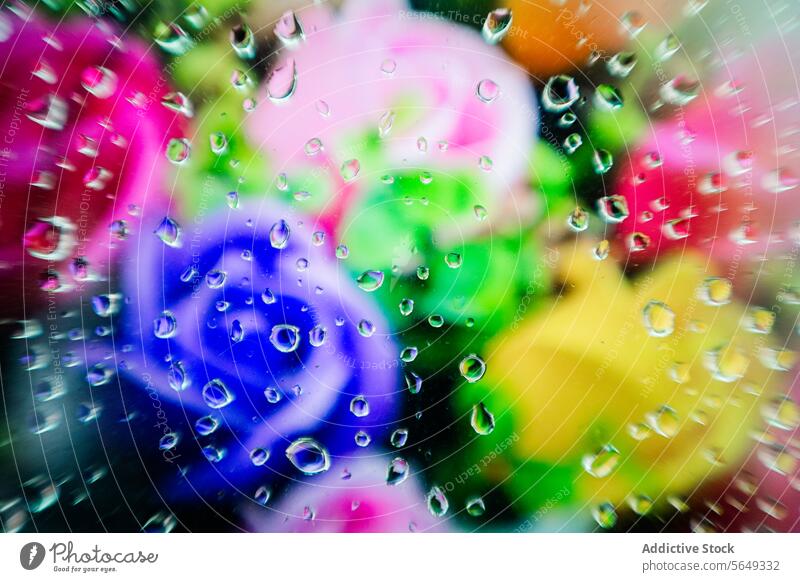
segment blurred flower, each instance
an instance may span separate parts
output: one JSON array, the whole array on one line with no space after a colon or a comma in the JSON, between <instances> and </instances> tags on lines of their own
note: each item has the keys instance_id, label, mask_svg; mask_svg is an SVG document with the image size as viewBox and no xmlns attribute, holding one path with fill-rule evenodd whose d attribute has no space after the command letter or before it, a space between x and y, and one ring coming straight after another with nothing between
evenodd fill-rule
<instances>
[{"instance_id":1,"label":"blurred flower","mask_svg":"<svg viewBox=\"0 0 800 582\"><path fill-rule=\"evenodd\" d=\"M135 40L121 40L112 25L80 19L55 26L18 7L0 12L0 46L8 59L0 74L0 84L5 88L0 103L0 130L4 137L0 152L0 273L0 290L5 300L0 312L20 316L46 301L47 293L81 290L86 282L107 277L109 261L119 241L138 228L139 216L150 208L164 204L165 150L171 139L182 136L182 120L163 104L171 88L146 46Z\"/></svg>"},{"instance_id":2,"label":"blurred flower","mask_svg":"<svg viewBox=\"0 0 800 582\"><path fill-rule=\"evenodd\" d=\"M510 280L515 284L516 251L528 245L520 239L520 224L530 225L540 210L525 186L538 115L535 99L524 75L508 62L500 50L485 43L477 32L406 8L402 1L347 2L338 14L323 6L296 14L305 36L293 40L280 56L260 99L262 105L248 117L247 128L252 141L268 158L276 178L274 192L293 199L316 216L319 227L348 249L347 267L356 272L375 267L392 272L392 291L402 279L414 285L418 268L430 269L430 281L420 293L451 288L453 276L468 290L450 295L456 302L443 305L450 320L467 316L489 318ZM284 100L276 98L276 79L290 80L296 66L296 88ZM463 258L463 267L446 268L445 258L453 253ZM472 298L481 281L486 282L486 298ZM392 295L389 302L395 306L403 296ZM502 289L488 286L505 281ZM433 270L444 272L437 280ZM430 306L441 303L439 295Z\"/></svg>"},{"instance_id":3,"label":"blurred flower","mask_svg":"<svg viewBox=\"0 0 800 582\"><path fill-rule=\"evenodd\" d=\"M342 464L342 468L332 471L321 479L306 483L296 483L289 495L272 504L266 492L265 508L249 507L246 513L248 528L253 531L305 533L373 533L440 532L449 530L443 518L435 518L426 507L426 495L413 475L413 469L400 457L386 455L381 457L353 458ZM412 473L394 486L386 483L391 466L396 470L400 467Z\"/></svg>"},{"instance_id":4,"label":"blurred flower","mask_svg":"<svg viewBox=\"0 0 800 582\"><path fill-rule=\"evenodd\" d=\"M781 371L791 368L795 356L769 335L772 319L768 311L745 307L731 298L730 282L706 272L704 261L694 253L660 263L653 272L628 283L613 263L593 260L594 249L577 242L574 252L564 246L558 273L564 289L556 304L526 319L517 330L500 334L488 349L487 370L483 381L461 387L457 399L466 416L481 402L492 414L497 428L488 436L477 436L473 455L500 450L483 473L502 483L513 499L520 499L520 509L538 510L550 492L567 483L573 507L586 510L607 503L613 510L647 514L652 506L663 505L673 496L690 494L698 485L735 468L752 448L751 432L759 426L762 405L780 395Z\"/></svg>"},{"instance_id":5,"label":"blurred flower","mask_svg":"<svg viewBox=\"0 0 800 582\"><path fill-rule=\"evenodd\" d=\"M398 350L389 337L386 322L371 303L369 295L338 270L329 245L320 246L302 215L274 206L267 213L255 205L246 205L214 217L199 214L183 229L170 220L149 216L147 235L124 257L122 290L127 303L121 315L123 327L116 340L124 352L116 355L128 396L142 414L152 416L157 428L144 435L154 449L159 446L182 458L179 466L192 465L186 476L192 487L204 490L252 485L262 474L294 476L341 469L348 453L371 439L381 439L397 416ZM109 370L115 363L96 356L89 364L90 378L106 379L92 370ZM170 435L181 435L175 445L158 441ZM155 397L159 402L159 419L148 403Z\"/></svg>"}]
</instances>

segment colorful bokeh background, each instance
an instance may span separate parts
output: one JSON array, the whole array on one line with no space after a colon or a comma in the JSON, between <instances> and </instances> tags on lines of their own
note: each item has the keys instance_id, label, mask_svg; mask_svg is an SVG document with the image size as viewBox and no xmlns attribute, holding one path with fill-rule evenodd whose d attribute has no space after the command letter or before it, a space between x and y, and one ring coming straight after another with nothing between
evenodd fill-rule
<instances>
[{"instance_id":1,"label":"colorful bokeh background","mask_svg":"<svg viewBox=\"0 0 800 582\"><path fill-rule=\"evenodd\" d=\"M800 154L800 8L791 0L506 0L112 0L3 0L0 15L0 519L3 531L532 532L796 531L800 529L799 348Z\"/></svg>"}]
</instances>

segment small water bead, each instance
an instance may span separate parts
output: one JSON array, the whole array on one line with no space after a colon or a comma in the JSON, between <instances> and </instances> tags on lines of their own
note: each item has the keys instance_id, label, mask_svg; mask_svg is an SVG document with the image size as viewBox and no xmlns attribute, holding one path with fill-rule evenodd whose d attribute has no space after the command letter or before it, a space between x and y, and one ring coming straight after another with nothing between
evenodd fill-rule
<instances>
[{"instance_id":1,"label":"small water bead","mask_svg":"<svg viewBox=\"0 0 800 582\"><path fill-rule=\"evenodd\" d=\"M426 171L422 171L424 172L421 172L419 178L421 183L425 185L429 185L433 180L433 176L430 172ZM422 199L423 204L425 204L426 199Z\"/></svg>"},{"instance_id":2,"label":"small water bead","mask_svg":"<svg viewBox=\"0 0 800 582\"><path fill-rule=\"evenodd\" d=\"M368 415L370 410L368 402L364 396L356 396L351 400L350 405L350 412L355 416L359 418L364 417Z\"/></svg>"},{"instance_id":3,"label":"small water bead","mask_svg":"<svg viewBox=\"0 0 800 582\"><path fill-rule=\"evenodd\" d=\"M269 404L275 404L281 401L282 395L278 390L273 387L267 387L264 392L265 397Z\"/></svg>"},{"instance_id":4,"label":"small water bead","mask_svg":"<svg viewBox=\"0 0 800 582\"><path fill-rule=\"evenodd\" d=\"M596 87L594 98L594 104L599 109L609 111L614 111L620 109L623 105L623 99L621 94L618 89L611 85L607 84L601 84Z\"/></svg>"},{"instance_id":5,"label":"small water bead","mask_svg":"<svg viewBox=\"0 0 800 582\"><path fill-rule=\"evenodd\" d=\"M569 154L574 153L582 145L583 141L581 136L577 133L572 133L565 138L563 145L565 151Z\"/></svg>"},{"instance_id":6,"label":"small water bead","mask_svg":"<svg viewBox=\"0 0 800 582\"><path fill-rule=\"evenodd\" d=\"M354 440L356 445L363 448L369 446L372 440L368 433L360 429L354 436Z\"/></svg>"},{"instance_id":7,"label":"small water bead","mask_svg":"<svg viewBox=\"0 0 800 582\"><path fill-rule=\"evenodd\" d=\"M319 138L310 138L304 145L304 151L306 155L310 157L315 156L321 152L324 148L322 143Z\"/></svg>"},{"instance_id":8,"label":"small water bead","mask_svg":"<svg viewBox=\"0 0 800 582\"><path fill-rule=\"evenodd\" d=\"M617 524L617 514L613 505L607 501L596 506L592 510L592 517L599 526L604 529L611 529Z\"/></svg>"},{"instance_id":9,"label":"small water bead","mask_svg":"<svg viewBox=\"0 0 800 582\"><path fill-rule=\"evenodd\" d=\"M314 246L319 246L323 245L325 240L326 236L324 231L316 231L312 234L311 241Z\"/></svg>"},{"instance_id":10,"label":"small water bead","mask_svg":"<svg viewBox=\"0 0 800 582\"><path fill-rule=\"evenodd\" d=\"M242 324L238 319L234 319L231 324L230 339L232 343L238 343L243 341L245 334L245 330Z\"/></svg>"},{"instance_id":11,"label":"small water bead","mask_svg":"<svg viewBox=\"0 0 800 582\"><path fill-rule=\"evenodd\" d=\"M309 263L307 259L301 257L296 260L295 265L298 272L303 272L307 270L309 265Z\"/></svg>"},{"instance_id":12,"label":"small water bead","mask_svg":"<svg viewBox=\"0 0 800 582\"><path fill-rule=\"evenodd\" d=\"M296 350L300 342L300 329L294 325L284 324L273 325L269 338L271 344L279 351L285 353L289 353Z\"/></svg>"},{"instance_id":13,"label":"small water bead","mask_svg":"<svg viewBox=\"0 0 800 582\"><path fill-rule=\"evenodd\" d=\"M297 439L291 443L285 452L286 456L295 467L303 473L307 475L314 475L327 471L330 467L330 457L326 448L313 438L305 437Z\"/></svg>"},{"instance_id":14,"label":"small water bead","mask_svg":"<svg viewBox=\"0 0 800 582\"><path fill-rule=\"evenodd\" d=\"M600 175L607 173L612 168L614 160L613 159L613 155L608 150L602 149L598 149L593 152L592 162L595 172Z\"/></svg>"},{"instance_id":15,"label":"small water bead","mask_svg":"<svg viewBox=\"0 0 800 582\"><path fill-rule=\"evenodd\" d=\"M389 77L394 74L397 68L397 62L390 58L387 58L382 61L380 66L380 70Z\"/></svg>"},{"instance_id":16,"label":"small water bead","mask_svg":"<svg viewBox=\"0 0 800 582\"><path fill-rule=\"evenodd\" d=\"M570 214L567 219L567 224L573 231L578 232L586 230L589 225L589 215L587 211L580 207L576 207Z\"/></svg>"},{"instance_id":17,"label":"small water bead","mask_svg":"<svg viewBox=\"0 0 800 582\"><path fill-rule=\"evenodd\" d=\"M273 292L269 288L265 288L261 295L262 302L267 305L273 305L277 300Z\"/></svg>"},{"instance_id":18,"label":"small water bead","mask_svg":"<svg viewBox=\"0 0 800 582\"><path fill-rule=\"evenodd\" d=\"M190 384L190 380L182 363L180 362L173 362L168 369L167 376L168 383L171 388L177 392L185 390Z\"/></svg>"},{"instance_id":19,"label":"small water bead","mask_svg":"<svg viewBox=\"0 0 800 582\"><path fill-rule=\"evenodd\" d=\"M488 435L492 433L495 427L495 420L494 416L482 402L473 406L470 419L470 423L474 431L479 435Z\"/></svg>"},{"instance_id":20,"label":"small water bead","mask_svg":"<svg viewBox=\"0 0 800 582\"><path fill-rule=\"evenodd\" d=\"M113 370L101 363L97 363L89 368L86 378L90 386L97 387L104 385L110 382L114 374Z\"/></svg>"},{"instance_id":21,"label":"small water bead","mask_svg":"<svg viewBox=\"0 0 800 582\"><path fill-rule=\"evenodd\" d=\"M380 137L384 137L389 134L393 126L396 115L394 111L385 111L379 120L378 127Z\"/></svg>"},{"instance_id":22,"label":"small water bead","mask_svg":"<svg viewBox=\"0 0 800 582\"><path fill-rule=\"evenodd\" d=\"M632 423L628 425L627 430L628 434L636 441L642 441L648 439L652 434L652 429L647 424L643 423Z\"/></svg>"},{"instance_id":23,"label":"small water bead","mask_svg":"<svg viewBox=\"0 0 800 582\"><path fill-rule=\"evenodd\" d=\"M378 270L368 270L361 273L356 280L358 287L367 292L373 292L380 288L383 284L385 276L383 272Z\"/></svg>"},{"instance_id":24,"label":"small water bead","mask_svg":"<svg viewBox=\"0 0 800 582\"><path fill-rule=\"evenodd\" d=\"M194 423L195 431L201 436L207 436L215 432L219 426L219 422L216 417L209 415L200 418Z\"/></svg>"},{"instance_id":25,"label":"small water bead","mask_svg":"<svg viewBox=\"0 0 800 582\"><path fill-rule=\"evenodd\" d=\"M681 48L681 44L676 35L674 34L669 34L656 48L655 53L657 60L663 62L668 60Z\"/></svg>"},{"instance_id":26,"label":"small water bead","mask_svg":"<svg viewBox=\"0 0 800 582\"><path fill-rule=\"evenodd\" d=\"M161 103L164 107L181 115L187 118L192 118L194 114L194 108L192 102L187 96L180 92L171 92L164 96Z\"/></svg>"},{"instance_id":27,"label":"small water bead","mask_svg":"<svg viewBox=\"0 0 800 582\"><path fill-rule=\"evenodd\" d=\"M462 377L470 383L474 383L480 380L484 375L486 371L486 364L480 357L473 353L462 359L459 365L459 371Z\"/></svg>"},{"instance_id":28,"label":"small water bead","mask_svg":"<svg viewBox=\"0 0 800 582\"><path fill-rule=\"evenodd\" d=\"M648 414L646 418L648 426L661 436L667 438L673 438L678 432L680 428L680 420L675 410L668 406L661 406L657 411Z\"/></svg>"},{"instance_id":29,"label":"small water bead","mask_svg":"<svg viewBox=\"0 0 800 582\"><path fill-rule=\"evenodd\" d=\"M475 217L477 221L481 222L485 221L488 216L488 213L485 207L481 205L475 205L473 208L473 212Z\"/></svg>"},{"instance_id":30,"label":"small water bead","mask_svg":"<svg viewBox=\"0 0 800 582\"><path fill-rule=\"evenodd\" d=\"M430 272L428 267L423 266L419 266L416 271L417 278L420 280L427 280L429 277Z\"/></svg>"},{"instance_id":31,"label":"small water bead","mask_svg":"<svg viewBox=\"0 0 800 582\"><path fill-rule=\"evenodd\" d=\"M410 347L403 348L400 353L400 357L402 361L406 363L410 363L414 361L418 355L418 348L412 346L408 346Z\"/></svg>"},{"instance_id":32,"label":"small water bead","mask_svg":"<svg viewBox=\"0 0 800 582\"><path fill-rule=\"evenodd\" d=\"M268 503L271 496L271 490L268 486L262 485L256 489L253 499L260 505L264 506Z\"/></svg>"},{"instance_id":33,"label":"small water bead","mask_svg":"<svg viewBox=\"0 0 800 582\"><path fill-rule=\"evenodd\" d=\"M314 347L321 347L325 342L327 338L327 329L323 326L318 324L313 327L309 332L309 343Z\"/></svg>"},{"instance_id":34,"label":"small water bead","mask_svg":"<svg viewBox=\"0 0 800 582\"><path fill-rule=\"evenodd\" d=\"M355 159L351 159L346 161L341 165L340 169L340 173L344 181L347 182L354 180L358 175L361 169L359 160Z\"/></svg>"},{"instance_id":35,"label":"small water bead","mask_svg":"<svg viewBox=\"0 0 800 582\"><path fill-rule=\"evenodd\" d=\"M585 471L590 475L597 478L606 478L618 466L620 459L620 454L618 450L611 445L605 445L595 452L584 456L582 460L582 465Z\"/></svg>"},{"instance_id":36,"label":"small water bead","mask_svg":"<svg viewBox=\"0 0 800 582\"><path fill-rule=\"evenodd\" d=\"M484 501L481 497L472 497L467 500L465 506L468 515L472 517L480 517L484 515L486 509Z\"/></svg>"},{"instance_id":37,"label":"small water bead","mask_svg":"<svg viewBox=\"0 0 800 582\"><path fill-rule=\"evenodd\" d=\"M191 152L191 145L188 139L184 138L172 138L168 143L165 152L167 159L172 163L176 165L184 164L189 159Z\"/></svg>"},{"instance_id":38,"label":"small water bead","mask_svg":"<svg viewBox=\"0 0 800 582\"><path fill-rule=\"evenodd\" d=\"M269 234L270 245L276 249L284 249L288 244L291 232L288 223L282 219L272 225Z\"/></svg>"},{"instance_id":39,"label":"small water bead","mask_svg":"<svg viewBox=\"0 0 800 582\"><path fill-rule=\"evenodd\" d=\"M336 258L340 260L344 260L348 258L349 254L349 250L347 246L343 244L336 246L335 253Z\"/></svg>"},{"instance_id":40,"label":"small water bead","mask_svg":"<svg viewBox=\"0 0 800 582\"><path fill-rule=\"evenodd\" d=\"M225 271L218 269L213 269L206 274L205 281L207 285L210 289L217 289L222 287L225 283L227 278L227 274Z\"/></svg>"},{"instance_id":41,"label":"small water bead","mask_svg":"<svg viewBox=\"0 0 800 582\"><path fill-rule=\"evenodd\" d=\"M621 18L622 29L633 39L639 35L646 26L647 22L641 14L634 9L623 14Z\"/></svg>"},{"instance_id":42,"label":"small water bead","mask_svg":"<svg viewBox=\"0 0 800 582\"><path fill-rule=\"evenodd\" d=\"M81 84L84 89L91 94L100 99L105 99L113 95L117 88L118 82L116 74L106 67L94 66L85 69L81 75Z\"/></svg>"},{"instance_id":43,"label":"small water bead","mask_svg":"<svg viewBox=\"0 0 800 582\"><path fill-rule=\"evenodd\" d=\"M417 394L421 391L422 385L422 378L414 372L408 371L410 372L406 372L405 377L406 386L411 394Z\"/></svg>"},{"instance_id":44,"label":"small water bead","mask_svg":"<svg viewBox=\"0 0 800 582\"><path fill-rule=\"evenodd\" d=\"M765 174L761 182L764 189L775 194L779 194L794 189L800 184L800 180L796 177L788 170L784 168L779 168Z\"/></svg>"},{"instance_id":45,"label":"small water bead","mask_svg":"<svg viewBox=\"0 0 800 582\"><path fill-rule=\"evenodd\" d=\"M670 81L664 84L660 87L659 94L662 100L666 103L677 106L686 106L700 94L701 84L697 81L691 80L681 74Z\"/></svg>"},{"instance_id":46,"label":"small water bead","mask_svg":"<svg viewBox=\"0 0 800 582\"><path fill-rule=\"evenodd\" d=\"M605 260L609 255L611 246L609 240L601 240L598 244L594 246L592 253L594 258L597 260Z\"/></svg>"},{"instance_id":47,"label":"small water bead","mask_svg":"<svg viewBox=\"0 0 800 582\"><path fill-rule=\"evenodd\" d=\"M296 62L292 59L288 59L274 68L267 78L266 89L268 98L274 103L279 104L287 101L295 93L297 84L297 75Z\"/></svg>"},{"instance_id":48,"label":"small water bead","mask_svg":"<svg viewBox=\"0 0 800 582\"><path fill-rule=\"evenodd\" d=\"M405 298L400 301L399 308L400 312L403 316L407 316L411 315L414 309L414 301L411 299Z\"/></svg>"},{"instance_id":49,"label":"small water bead","mask_svg":"<svg viewBox=\"0 0 800 582\"><path fill-rule=\"evenodd\" d=\"M552 113L558 113L566 110L578 101L580 97L580 90L573 77L566 75L559 75L550 77L542 91L542 106L548 111Z\"/></svg>"},{"instance_id":50,"label":"small water bead","mask_svg":"<svg viewBox=\"0 0 800 582\"><path fill-rule=\"evenodd\" d=\"M597 204L600 215L607 223L615 224L623 221L629 216L629 212L626 197L618 195L613 195L600 198Z\"/></svg>"},{"instance_id":51,"label":"small water bead","mask_svg":"<svg viewBox=\"0 0 800 582\"><path fill-rule=\"evenodd\" d=\"M207 406L213 409L218 409L226 407L234 401L234 395L220 379L212 379L202 388L202 397Z\"/></svg>"},{"instance_id":52,"label":"small water bead","mask_svg":"<svg viewBox=\"0 0 800 582\"><path fill-rule=\"evenodd\" d=\"M93 296L91 301L92 309L97 316L101 317L109 317L117 313L121 305L121 295L117 293L113 293L109 294L101 294Z\"/></svg>"},{"instance_id":53,"label":"small water bead","mask_svg":"<svg viewBox=\"0 0 800 582\"><path fill-rule=\"evenodd\" d=\"M624 51L614 55L606 64L608 72L612 75L619 78L627 77L633 70L637 63L637 58L634 52Z\"/></svg>"},{"instance_id":54,"label":"small water bead","mask_svg":"<svg viewBox=\"0 0 800 582\"><path fill-rule=\"evenodd\" d=\"M83 424L87 424L97 419L100 415L102 411L102 407L98 404L85 402L78 405L76 415L77 420Z\"/></svg>"},{"instance_id":55,"label":"small water bead","mask_svg":"<svg viewBox=\"0 0 800 582\"><path fill-rule=\"evenodd\" d=\"M305 37L303 28L301 23L293 10L288 10L282 14L276 23L274 30L276 37L280 40L282 44L288 48L295 48L299 43L303 41Z\"/></svg>"},{"instance_id":56,"label":"small water bead","mask_svg":"<svg viewBox=\"0 0 800 582\"><path fill-rule=\"evenodd\" d=\"M776 314L771 310L760 307L753 307L748 310L748 313L744 321L744 326L747 331L758 334L768 334L772 331L776 318Z\"/></svg>"},{"instance_id":57,"label":"small water bead","mask_svg":"<svg viewBox=\"0 0 800 582\"><path fill-rule=\"evenodd\" d=\"M168 217L164 217L153 233L166 245L175 248L180 247L182 242L182 230L179 224L174 220Z\"/></svg>"},{"instance_id":58,"label":"small water bead","mask_svg":"<svg viewBox=\"0 0 800 582\"><path fill-rule=\"evenodd\" d=\"M161 313L159 317L154 320L154 336L160 339L168 339L174 337L177 331L177 319L171 311L166 310Z\"/></svg>"},{"instance_id":59,"label":"small water bead","mask_svg":"<svg viewBox=\"0 0 800 582\"><path fill-rule=\"evenodd\" d=\"M479 157L478 163L478 167L485 172L491 172L493 167L493 160L489 157L484 155Z\"/></svg>"},{"instance_id":60,"label":"small water bead","mask_svg":"<svg viewBox=\"0 0 800 582\"><path fill-rule=\"evenodd\" d=\"M209 136L209 140L210 146L212 153L218 155L222 155L227 151L228 147L228 142L227 138L224 133L218 131L216 132L212 132Z\"/></svg>"},{"instance_id":61,"label":"small water bead","mask_svg":"<svg viewBox=\"0 0 800 582\"><path fill-rule=\"evenodd\" d=\"M254 85L253 81L247 73L239 69L234 69L231 75L230 82L232 87L237 90L243 92L249 91Z\"/></svg>"},{"instance_id":62,"label":"small water bead","mask_svg":"<svg viewBox=\"0 0 800 582\"><path fill-rule=\"evenodd\" d=\"M725 278L717 277L708 277L702 283L698 291L698 296L701 301L708 305L715 306L722 306L731 302L733 291L733 287L731 281Z\"/></svg>"},{"instance_id":63,"label":"small water bead","mask_svg":"<svg viewBox=\"0 0 800 582\"><path fill-rule=\"evenodd\" d=\"M773 399L762 407L762 416L767 423L772 427L785 431L795 431L800 425L800 407L790 396L780 396Z\"/></svg>"},{"instance_id":64,"label":"small water bead","mask_svg":"<svg viewBox=\"0 0 800 582\"><path fill-rule=\"evenodd\" d=\"M750 361L749 357L739 348L731 344L726 344L708 351L704 355L703 361L705 366L712 374L715 379L728 383L734 382L742 378L748 369Z\"/></svg>"},{"instance_id":65,"label":"small water bead","mask_svg":"<svg viewBox=\"0 0 800 582\"><path fill-rule=\"evenodd\" d=\"M488 104L493 103L500 95L501 91L499 86L492 80L487 78L487 79L480 80L476 86L476 95L481 102Z\"/></svg>"},{"instance_id":66,"label":"small water bead","mask_svg":"<svg viewBox=\"0 0 800 582\"><path fill-rule=\"evenodd\" d=\"M270 456L270 451L261 447L253 449L250 453L250 460L254 466L263 466L268 460Z\"/></svg>"},{"instance_id":67,"label":"small water bead","mask_svg":"<svg viewBox=\"0 0 800 582\"><path fill-rule=\"evenodd\" d=\"M434 485L429 491L427 495L427 503L429 511L433 516L438 517L445 515L449 508L449 502L443 489L439 485Z\"/></svg>"},{"instance_id":68,"label":"small water bead","mask_svg":"<svg viewBox=\"0 0 800 582\"><path fill-rule=\"evenodd\" d=\"M444 318L440 315L436 314L432 314L432 315L428 317L428 322L431 327L436 328L441 328L444 324Z\"/></svg>"},{"instance_id":69,"label":"small water bead","mask_svg":"<svg viewBox=\"0 0 800 582\"><path fill-rule=\"evenodd\" d=\"M386 481L387 485L396 486L404 482L408 477L410 473L410 468L408 462L404 459L400 457L396 457L389 463Z\"/></svg>"},{"instance_id":70,"label":"small water bead","mask_svg":"<svg viewBox=\"0 0 800 582\"><path fill-rule=\"evenodd\" d=\"M419 137L417 140L416 144L417 146L417 150L422 153L426 153L428 149L428 143L426 138L424 137Z\"/></svg>"},{"instance_id":71,"label":"small water bead","mask_svg":"<svg viewBox=\"0 0 800 582\"><path fill-rule=\"evenodd\" d=\"M390 444L395 448L399 448L404 447L407 441L409 433L407 429L399 428L392 432L390 439Z\"/></svg>"},{"instance_id":72,"label":"small water bead","mask_svg":"<svg viewBox=\"0 0 800 582\"><path fill-rule=\"evenodd\" d=\"M650 300L644 307L642 312L644 324L647 331L650 336L659 338L668 336L672 334L674 330L676 317L674 312L669 306L660 301Z\"/></svg>"},{"instance_id":73,"label":"small water bead","mask_svg":"<svg viewBox=\"0 0 800 582\"><path fill-rule=\"evenodd\" d=\"M483 39L489 44L494 45L502 41L511 29L513 17L512 13L509 9L503 8L500 8L490 11L483 23L482 30Z\"/></svg>"},{"instance_id":74,"label":"small water bead","mask_svg":"<svg viewBox=\"0 0 800 582\"><path fill-rule=\"evenodd\" d=\"M178 444L179 438L177 434L173 432L171 432L162 436L159 442L159 449L164 451L173 449Z\"/></svg>"},{"instance_id":75,"label":"small water bead","mask_svg":"<svg viewBox=\"0 0 800 582\"><path fill-rule=\"evenodd\" d=\"M630 252L640 252L646 250L649 246L651 242L650 237L643 233L639 232L633 232L626 239L627 247Z\"/></svg>"},{"instance_id":76,"label":"small water bead","mask_svg":"<svg viewBox=\"0 0 800 582\"><path fill-rule=\"evenodd\" d=\"M232 27L230 35L230 43L234 51L240 58L247 59L252 59L256 53L256 44L255 37L250 27L245 22Z\"/></svg>"},{"instance_id":77,"label":"small water bead","mask_svg":"<svg viewBox=\"0 0 800 582\"><path fill-rule=\"evenodd\" d=\"M371 321L364 319L359 321L357 327L358 331L361 336L367 338L371 337L376 332L376 327Z\"/></svg>"},{"instance_id":78,"label":"small water bead","mask_svg":"<svg viewBox=\"0 0 800 582\"><path fill-rule=\"evenodd\" d=\"M445 255L445 262L449 268L454 269L460 268L463 262L461 253L452 252Z\"/></svg>"}]
</instances>

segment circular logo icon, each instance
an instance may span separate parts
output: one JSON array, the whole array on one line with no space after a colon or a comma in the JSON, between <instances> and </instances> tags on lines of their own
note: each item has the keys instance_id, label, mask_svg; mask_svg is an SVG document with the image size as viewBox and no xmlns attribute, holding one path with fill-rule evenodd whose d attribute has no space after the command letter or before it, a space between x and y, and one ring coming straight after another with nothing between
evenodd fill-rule
<instances>
[{"instance_id":1,"label":"circular logo icon","mask_svg":"<svg viewBox=\"0 0 800 582\"><path fill-rule=\"evenodd\" d=\"M20 552L20 562L23 568L27 570L33 570L41 565L45 557L46 552L44 546L37 542L29 542L23 546Z\"/></svg>"}]
</instances>

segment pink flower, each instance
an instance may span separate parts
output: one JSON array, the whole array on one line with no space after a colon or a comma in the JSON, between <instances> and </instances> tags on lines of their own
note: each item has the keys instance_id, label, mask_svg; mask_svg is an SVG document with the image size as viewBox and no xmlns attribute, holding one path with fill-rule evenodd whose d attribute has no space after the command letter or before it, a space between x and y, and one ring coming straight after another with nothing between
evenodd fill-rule
<instances>
[{"instance_id":1,"label":"pink flower","mask_svg":"<svg viewBox=\"0 0 800 582\"><path fill-rule=\"evenodd\" d=\"M346 469L314 477L305 482L290 484L288 494L275 503L269 500L268 485L255 493L253 501L263 503L266 507L251 506L246 512L246 521L251 531L306 533L366 533L443 532L449 530L448 519L454 510L440 517L434 517L427 507L426 495L414 477L412 468L396 455L383 456L355 458L350 461ZM396 478L394 486L386 483L391 464L395 477L403 471L412 473L402 479Z\"/></svg>"},{"instance_id":2,"label":"pink flower","mask_svg":"<svg viewBox=\"0 0 800 582\"><path fill-rule=\"evenodd\" d=\"M296 91L282 103L271 103L267 94L262 95L260 107L249 117L247 129L254 144L271 160L273 174L287 173L291 193L307 190L311 196L306 205L315 207L324 226L334 232L343 216L362 196L366 188L386 173L431 169L451 174L468 172L470 188L481 197L500 197L526 175L538 117L533 92L523 71L509 61L500 49L487 45L475 31L449 23L431 14L412 12L403 1L381 0L366 2L347 1L338 14L325 5L297 12L305 37L280 53L272 82L285 85L296 66ZM340 167L349 160L357 160L361 179L347 180L355 166ZM277 26L291 28L291 12ZM483 100L476 94L480 81ZM271 92L269 81L264 93Z\"/></svg>"},{"instance_id":3,"label":"pink flower","mask_svg":"<svg viewBox=\"0 0 800 582\"><path fill-rule=\"evenodd\" d=\"M138 217L149 208L164 206L165 148L170 139L181 135L180 117L162 104L170 90L150 49L139 41L120 38L110 25L79 19L60 24L48 22L18 9L0 12L0 50L5 57L0 67L0 142L0 292L6 300L0 313L26 317L23 311L45 302L47 291L64 292L82 289L85 282L105 278L115 244L138 226Z\"/></svg>"},{"instance_id":4,"label":"pink flower","mask_svg":"<svg viewBox=\"0 0 800 582\"><path fill-rule=\"evenodd\" d=\"M800 111L796 104L796 86L783 71L790 61L785 47L774 44L760 47L757 61L752 57L743 57L730 63L703 86L703 92L683 110L676 109L669 119L656 125L630 156L619 176L617 192L626 198L631 215L618 226L617 243L621 256L634 265L649 262L662 253L690 246L723 263L781 253L796 242L796 223L800 218L796 189L800 175L800 158L796 154L797 139L793 129L800 120Z\"/></svg>"}]
</instances>

